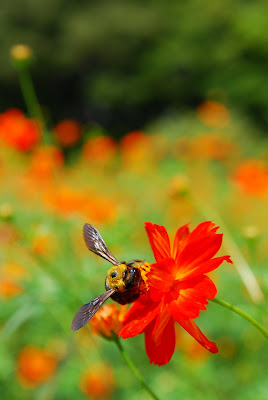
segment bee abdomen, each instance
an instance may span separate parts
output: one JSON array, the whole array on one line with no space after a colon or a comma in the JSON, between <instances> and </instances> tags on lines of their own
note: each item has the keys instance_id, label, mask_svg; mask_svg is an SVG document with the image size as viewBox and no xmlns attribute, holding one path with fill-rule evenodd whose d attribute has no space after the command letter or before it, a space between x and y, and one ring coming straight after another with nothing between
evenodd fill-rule
<instances>
[{"instance_id":1,"label":"bee abdomen","mask_svg":"<svg viewBox=\"0 0 268 400\"><path fill-rule=\"evenodd\" d=\"M131 303L139 298L140 294L140 291L138 290L134 290L136 291L132 291L118 292L114 293L111 297L112 299L122 305L124 305L130 303Z\"/></svg>"}]
</instances>

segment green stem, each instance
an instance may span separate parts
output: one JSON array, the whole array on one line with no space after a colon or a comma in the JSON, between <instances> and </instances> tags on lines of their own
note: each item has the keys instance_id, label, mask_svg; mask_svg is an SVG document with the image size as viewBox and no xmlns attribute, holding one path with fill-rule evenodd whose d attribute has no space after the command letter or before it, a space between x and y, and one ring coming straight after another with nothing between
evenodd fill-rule
<instances>
[{"instance_id":1,"label":"green stem","mask_svg":"<svg viewBox=\"0 0 268 400\"><path fill-rule=\"evenodd\" d=\"M144 388L150 395L153 399L158 400L159 400L157 396L153 393L147 385L143 378L139 372L136 367L130 359L125 351L122 346L122 344L119 338L117 337L115 337L114 341L117 346L119 350L119 351L131 370L141 384Z\"/></svg>"},{"instance_id":2,"label":"green stem","mask_svg":"<svg viewBox=\"0 0 268 400\"><path fill-rule=\"evenodd\" d=\"M220 305L229 309L235 313L239 315L245 319L258 329L268 340L268 331L257 321L249 315L237 307L223 300L216 298L210 301L212 301Z\"/></svg>"},{"instance_id":3,"label":"green stem","mask_svg":"<svg viewBox=\"0 0 268 400\"><path fill-rule=\"evenodd\" d=\"M20 83L21 89L23 96L25 102L30 116L37 119L42 123L44 129L45 125L43 115L37 98L32 80L29 72L28 69L17 69Z\"/></svg>"}]
</instances>

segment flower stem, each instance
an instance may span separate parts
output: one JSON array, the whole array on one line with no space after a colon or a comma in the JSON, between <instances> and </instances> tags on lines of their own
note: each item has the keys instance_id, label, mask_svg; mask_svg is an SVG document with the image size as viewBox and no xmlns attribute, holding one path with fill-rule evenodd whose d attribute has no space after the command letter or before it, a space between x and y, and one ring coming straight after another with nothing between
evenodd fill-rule
<instances>
[{"instance_id":1,"label":"flower stem","mask_svg":"<svg viewBox=\"0 0 268 400\"><path fill-rule=\"evenodd\" d=\"M210 300L220 305L229 309L242 317L248 321L254 326L268 339L268 331L257 321L249 315L237 307L223 300L217 298L213 298L215 299Z\"/></svg>"},{"instance_id":2,"label":"flower stem","mask_svg":"<svg viewBox=\"0 0 268 400\"><path fill-rule=\"evenodd\" d=\"M151 391L151 390L147 385L143 378L139 372L136 367L128 356L124 349L120 340L118 337L115 337L114 341L117 346L119 350L119 351L131 370L141 384L144 388L150 395L153 399L158 400L160 399Z\"/></svg>"},{"instance_id":3,"label":"flower stem","mask_svg":"<svg viewBox=\"0 0 268 400\"><path fill-rule=\"evenodd\" d=\"M22 93L25 102L28 110L29 115L33 118L37 118L43 125L43 127L45 126L44 121L43 115L37 98L32 80L29 72L28 69L18 69L18 75Z\"/></svg>"}]
</instances>

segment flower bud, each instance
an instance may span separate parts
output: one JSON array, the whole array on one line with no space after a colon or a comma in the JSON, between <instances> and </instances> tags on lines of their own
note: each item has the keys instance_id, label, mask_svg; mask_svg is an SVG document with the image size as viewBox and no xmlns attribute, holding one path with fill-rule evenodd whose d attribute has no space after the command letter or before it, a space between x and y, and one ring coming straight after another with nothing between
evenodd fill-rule
<instances>
[{"instance_id":1,"label":"flower bud","mask_svg":"<svg viewBox=\"0 0 268 400\"><path fill-rule=\"evenodd\" d=\"M16 44L18 45L13 45L10 49L10 53L11 59L15 68L22 69L29 67L33 59L33 53L32 48L27 45L21 44Z\"/></svg>"}]
</instances>

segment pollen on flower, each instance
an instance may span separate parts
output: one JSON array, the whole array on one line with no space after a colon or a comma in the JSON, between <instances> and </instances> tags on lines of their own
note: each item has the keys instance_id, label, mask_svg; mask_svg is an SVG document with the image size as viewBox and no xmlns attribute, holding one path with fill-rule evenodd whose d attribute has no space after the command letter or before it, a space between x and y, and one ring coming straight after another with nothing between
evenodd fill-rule
<instances>
[{"instance_id":1,"label":"pollen on flower","mask_svg":"<svg viewBox=\"0 0 268 400\"><path fill-rule=\"evenodd\" d=\"M146 291L149 290L149 286L147 282L148 278L147 275L150 271L150 264L147 262L145 262L140 265L137 265L136 268L138 268L140 271L142 279L144 283L145 288L144 288Z\"/></svg>"}]
</instances>

